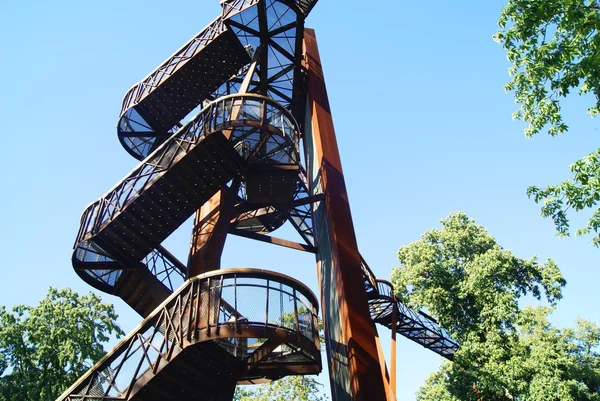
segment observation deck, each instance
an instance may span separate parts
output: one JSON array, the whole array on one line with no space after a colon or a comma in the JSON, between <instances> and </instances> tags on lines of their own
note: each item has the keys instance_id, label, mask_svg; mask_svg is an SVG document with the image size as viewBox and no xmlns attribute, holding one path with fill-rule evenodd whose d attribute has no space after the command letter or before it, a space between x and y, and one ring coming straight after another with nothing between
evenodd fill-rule
<instances>
[{"instance_id":1,"label":"observation deck","mask_svg":"<svg viewBox=\"0 0 600 401\"><path fill-rule=\"evenodd\" d=\"M320 348L317 315L318 305L315 295L297 280L279 273L252 269L227 269L204 274L189 280L152 313L131 333L72 386L56 400L75 401L94 399L149 401L159 399L167 401L195 401L225 399L232 396L236 384L247 384L268 381L292 374L315 374L321 371Z\"/></svg>"}]
</instances>

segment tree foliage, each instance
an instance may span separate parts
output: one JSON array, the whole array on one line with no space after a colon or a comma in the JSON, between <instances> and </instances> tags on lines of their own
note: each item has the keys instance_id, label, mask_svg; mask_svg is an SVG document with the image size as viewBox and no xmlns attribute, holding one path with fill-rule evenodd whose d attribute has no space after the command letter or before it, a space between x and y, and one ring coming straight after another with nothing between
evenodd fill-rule
<instances>
[{"instance_id":1,"label":"tree foliage","mask_svg":"<svg viewBox=\"0 0 600 401\"><path fill-rule=\"evenodd\" d=\"M290 400L301 401L325 401L326 399L322 394L322 385L311 377L307 376L288 376L281 379L262 385L257 386L256 388L242 387L236 388L236 392L234 398L235 401L286 401Z\"/></svg>"},{"instance_id":2,"label":"tree foliage","mask_svg":"<svg viewBox=\"0 0 600 401\"><path fill-rule=\"evenodd\" d=\"M544 295L548 301L554 302L562 297L561 289L565 283L556 264L551 259L541 265L535 258L527 260L517 257L508 250L503 249L485 229L461 212L452 215L441 221L443 229L424 232L420 240L400 249L398 255L401 267L393 270L392 281L400 297L416 308L425 307L439 319L441 325L449 330L461 342L473 331L484 329L492 333L510 327L519 311L518 299L529 293L539 299Z\"/></svg>"},{"instance_id":3,"label":"tree foliage","mask_svg":"<svg viewBox=\"0 0 600 401\"><path fill-rule=\"evenodd\" d=\"M553 218L559 236L569 236L569 221L566 214L568 210L580 211L589 208L594 208L600 199L600 149L577 161L570 166L571 171L574 175L571 180L567 180L557 185L552 185L542 189L532 185L526 192L538 203L542 203L541 216ZM591 239L595 246L600 246L600 208L597 208L592 214L585 227L576 230L577 235L584 235L592 232L597 234Z\"/></svg>"},{"instance_id":4,"label":"tree foliage","mask_svg":"<svg viewBox=\"0 0 600 401\"><path fill-rule=\"evenodd\" d=\"M511 81L506 85L506 89L514 92L515 98L520 107L513 117L529 123L524 133L531 137L547 128L549 134L555 136L568 131L568 125L562 120L561 101L571 93L576 92L591 100L587 112L594 118L600 111L600 0L509 0L499 19L500 29L495 36L495 40L502 44L512 65L509 70ZM594 232L593 244L600 247L600 210L596 206L600 200L600 148L570 166L574 177L557 185L541 188L533 186L528 189L529 196L542 205L542 215L553 219L559 235L569 235L568 210L578 211L595 208L586 226L576 231L578 235Z\"/></svg>"},{"instance_id":5,"label":"tree foliage","mask_svg":"<svg viewBox=\"0 0 600 401\"><path fill-rule=\"evenodd\" d=\"M600 344L600 328L591 322L579 321L576 329L557 329L549 323L548 316L561 296L565 281L555 263L550 260L540 264L535 258L526 260L501 247L487 231L463 213L456 213L441 221L443 229L427 231L420 240L401 248L398 253L400 264L392 273L392 281L402 301L418 308L427 308L461 345L453 363L447 363L431 376L417 394L417 399L430 401L487 400L600 400L600 356L597 349ZM525 296L545 301L547 306L521 308L520 301Z\"/></svg>"},{"instance_id":6,"label":"tree foliage","mask_svg":"<svg viewBox=\"0 0 600 401\"><path fill-rule=\"evenodd\" d=\"M124 334L116 323L117 316L112 305L102 303L100 298L92 293L82 297L70 289L57 290L51 287L46 297L36 306L19 305L8 311L4 306L0 307L0 401L16 400L41 401L52 401L74 382L94 363L106 353L102 343L108 341L111 334L119 337Z\"/></svg>"}]
</instances>

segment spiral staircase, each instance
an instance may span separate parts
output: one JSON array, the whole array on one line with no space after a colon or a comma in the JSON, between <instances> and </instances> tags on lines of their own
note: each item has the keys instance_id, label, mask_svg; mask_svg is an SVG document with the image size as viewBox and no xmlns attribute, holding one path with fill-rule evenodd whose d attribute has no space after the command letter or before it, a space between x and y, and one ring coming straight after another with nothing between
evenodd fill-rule
<instances>
[{"instance_id":1,"label":"spiral staircase","mask_svg":"<svg viewBox=\"0 0 600 401\"><path fill-rule=\"evenodd\" d=\"M83 213L72 256L73 268L84 281L99 290L120 297L145 319L142 323L57 400L230 400L236 385L258 383L296 374L315 374L321 371L319 336L317 325L318 300L304 284L278 273L251 269L222 269L191 277L189 265L181 262L161 245L165 239L221 190L233 190L237 196L227 232L315 253L311 205L323 199L318 195L310 195L299 151L304 119L306 90L302 59L303 22L317 0L223 0L223 13L126 94L117 127L119 142L140 163L100 199L90 204ZM372 320L451 360L458 347L429 315L408 308L395 298L391 284L377 279L363 260L362 271ZM267 235L288 221L297 230L304 244L280 240Z\"/></svg>"}]
</instances>

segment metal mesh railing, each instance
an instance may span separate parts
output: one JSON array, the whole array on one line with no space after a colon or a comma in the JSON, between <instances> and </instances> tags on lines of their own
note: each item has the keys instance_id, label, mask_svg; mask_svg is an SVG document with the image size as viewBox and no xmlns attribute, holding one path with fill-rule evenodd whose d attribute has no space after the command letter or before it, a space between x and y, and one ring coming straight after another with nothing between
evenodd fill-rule
<instances>
[{"instance_id":1,"label":"metal mesh railing","mask_svg":"<svg viewBox=\"0 0 600 401\"><path fill-rule=\"evenodd\" d=\"M301 205L294 207L289 210L289 221L308 245L315 246L315 237L313 228L311 204L307 203L308 204ZM295 193L294 194L294 200L301 200L310 196L306 178L306 174L303 168L301 168L299 174L300 179L298 181Z\"/></svg>"},{"instance_id":2,"label":"metal mesh railing","mask_svg":"<svg viewBox=\"0 0 600 401\"><path fill-rule=\"evenodd\" d=\"M92 241L84 241L75 248L74 257L77 271L82 271L93 280L98 288L108 292L112 291L123 272L124 266L110 256L110 254ZM167 288L170 294L183 283L188 268L178 260L160 245L157 249L153 249L140 263ZM127 268L132 268L132 266L127 266Z\"/></svg>"},{"instance_id":3,"label":"metal mesh railing","mask_svg":"<svg viewBox=\"0 0 600 401\"><path fill-rule=\"evenodd\" d=\"M187 273L187 267L160 245L157 249L155 249L142 260L142 262L151 273L172 293L183 284Z\"/></svg>"},{"instance_id":4,"label":"metal mesh railing","mask_svg":"<svg viewBox=\"0 0 600 401\"><path fill-rule=\"evenodd\" d=\"M260 0L228 0L223 3L223 13L222 15L224 19L228 18L249 8L257 4ZM303 17L307 16L317 2L317 0L270 0L273 1L277 1L296 8L302 13Z\"/></svg>"},{"instance_id":5,"label":"metal mesh railing","mask_svg":"<svg viewBox=\"0 0 600 401\"><path fill-rule=\"evenodd\" d=\"M398 315L397 332L435 352L448 359L452 360L454 353L458 350L459 345L451 339L450 335L442 328L437 324L436 320L421 311L417 312L397 300Z\"/></svg>"},{"instance_id":6,"label":"metal mesh railing","mask_svg":"<svg viewBox=\"0 0 600 401\"><path fill-rule=\"evenodd\" d=\"M407 306L397 299L394 293L393 286L389 281L376 279L372 272L363 259L363 271L369 297L369 305L371 317L375 323L379 323L414 341L448 359L452 360L454 354L460 346L453 341L447 331L440 327L434 318L420 311L416 311ZM396 322L392 321L394 314L394 308L396 312Z\"/></svg>"},{"instance_id":7,"label":"metal mesh railing","mask_svg":"<svg viewBox=\"0 0 600 401\"><path fill-rule=\"evenodd\" d=\"M223 20L219 17L212 22L177 51L169 58L140 82L129 89L124 98L122 103L121 116L129 109L139 102L146 96L172 75L175 71L201 51L210 42L227 29Z\"/></svg>"},{"instance_id":8,"label":"metal mesh railing","mask_svg":"<svg viewBox=\"0 0 600 401\"><path fill-rule=\"evenodd\" d=\"M271 163L294 163L298 161L298 134L297 125L290 113L272 99L256 95L247 94L229 96L218 99L207 106L192 120L166 141L102 198L90 205L82 214L81 224L76 243L89 239L101 230L102 226L113 219L128 206L130 202L145 191L164 174L168 171L181 156L190 152L210 133L228 130L232 144L243 142L250 148L250 157L260 162ZM258 152L265 148L265 144L269 145L266 152Z\"/></svg>"},{"instance_id":9,"label":"metal mesh railing","mask_svg":"<svg viewBox=\"0 0 600 401\"><path fill-rule=\"evenodd\" d=\"M156 310L136 329L92 368L57 400L81 400L96 397L100 399L127 400L138 390L137 381L143 381L160 374L161 369L169 363L176 363L176 358L185 348L198 343L214 340L238 360L246 362L253 360L252 354L264 350L263 344L282 331L292 333L282 345L262 355L260 359L268 359L272 353L282 367L287 363L312 365L319 364L319 336L317 322L317 300L310 290L296 280L278 273L249 269L230 269L205 274L190 280L160 308ZM302 349L303 344L310 344L310 349ZM244 380L243 374L235 380Z\"/></svg>"}]
</instances>

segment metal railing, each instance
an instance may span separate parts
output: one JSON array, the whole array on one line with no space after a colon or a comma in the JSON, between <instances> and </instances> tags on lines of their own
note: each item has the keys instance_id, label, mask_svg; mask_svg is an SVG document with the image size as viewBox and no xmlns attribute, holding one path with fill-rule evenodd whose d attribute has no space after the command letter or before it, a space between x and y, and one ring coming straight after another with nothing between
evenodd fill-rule
<instances>
[{"instance_id":1,"label":"metal railing","mask_svg":"<svg viewBox=\"0 0 600 401\"><path fill-rule=\"evenodd\" d=\"M367 281L375 278L376 290L371 292L369 302L370 314L374 322L379 323L416 342L446 358L452 360L454 353L458 350L459 345L451 339L450 335L442 328L438 324L434 318L421 311L416 311L402 303L394 294L393 286L389 281L376 279L373 275ZM394 308L396 311L396 322L391 321L394 315ZM369 273L371 270L365 265Z\"/></svg>"},{"instance_id":2,"label":"metal railing","mask_svg":"<svg viewBox=\"0 0 600 401\"><path fill-rule=\"evenodd\" d=\"M130 88L124 97L120 114L120 117L124 115L126 111L142 100L146 96L155 89L175 72L178 68L197 54L210 42L227 29L223 20L219 17L213 21L179 49L146 77L141 81Z\"/></svg>"},{"instance_id":3,"label":"metal railing","mask_svg":"<svg viewBox=\"0 0 600 401\"><path fill-rule=\"evenodd\" d=\"M100 290L111 293L124 270L128 270L135 269L135 266L124 266L119 262L114 260L110 254L92 241L84 241L76 247L73 257L75 269L82 279L91 285ZM169 293L173 292L184 282L187 270L187 267L165 249L161 245L157 249L153 249L141 262L141 267L146 268L161 283L168 289Z\"/></svg>"},{"instance_id":4,"label":"metal railing","mask_svg":"<svg viewBox=\"0 0 600 401\"><path fill-rule=\"evenodd\" d=\"M186 282L184 286L171 296L111 351L56 400L73 401L87 399L125 400L130 398L140 389L136 382L145 382L158 375L167 364L177 363L177 357L185 349L199 343L214 341L225 352L248 366L242 373L230 372L237 381L267 377L273 373L272 367L273 363L284 368L288 365L309 367L310 372L317 373L320 369L320 349L317 316L317 300L313 293L297 280L278 273L252 269L227 269L200 275ZM285 376L285 370L274 373Z\"/></svg>"},{"instance_id":5,"label":"metal railing","mask_svg":"<svg viewBox=\"0 0 600 401\"><path fill-rule=\"evenodd\" d=\"M132 200L139 196L172 167L175 162L184 154L190 153L206 136L219 131L229 131L229 140L234 144L245 141L250 150L250 157L259 162L272 163L295 163L299 160L298 151L298 128L293 116L282 106L270 98L252 94L226 96L216 100L203 109L197 116L161 145L103 197L86 208L82 215L80 229L77 236L76 244L91 238L100 231L105 224L112 220L130 204ZM267 152L259 152L259 149L267 148Z\"/></svg>"},{"instance_id":6,"label":"metal railing","mask_svg":"<svg viewBox=\"0 0 600 401\"><path fill-rule=\"evenodd\" d=\"M222 18L226 19L247 9L259 3L262 0L229 0L222 2L223 8ZM317 2L319 0L277 0L280 2L299 11L305 17L308 15Z\"/></svg>"}]
</instances>

